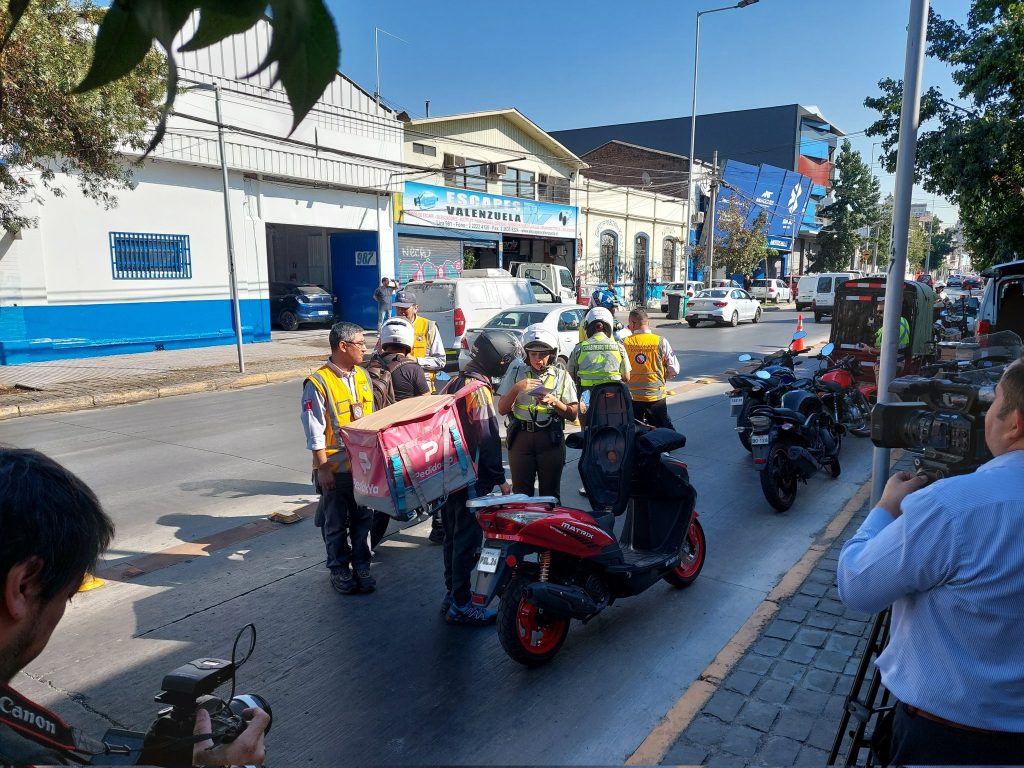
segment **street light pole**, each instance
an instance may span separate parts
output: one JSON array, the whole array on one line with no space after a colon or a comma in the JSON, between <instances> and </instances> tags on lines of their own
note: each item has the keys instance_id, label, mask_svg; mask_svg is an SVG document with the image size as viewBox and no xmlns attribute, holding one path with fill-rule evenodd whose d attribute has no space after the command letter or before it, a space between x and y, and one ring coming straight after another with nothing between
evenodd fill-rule
<instances>
[{"instance_id":1,"label":"street light pole","mask_svg":"<svg viewBox=\"0 0 1024 768\"><path fill-rule=\"evenodd\" d=\"M219 83L213 86L215 102L219 152L222 176L223 198L225 213L226 237L228 255L229 281L238 360L239 372L244 374L245 370L239 296L238 293L233 232L229 191L229 184L221 107L221 93Z\"/></svg>"},{"instance_id":2,"label":"street light pole","mask_svg":"<svg viewBox=\"0 0 1024 768\"><path fill-rule=\"evenodd\" d=\"M886 403L892 399L888 390L895 373L899 345L903 292L907 259L910 211L916 159L916 148L920 117L921 82L927 34L928 0L911 0L907 36L903 95L901 108L890 259L888 265L878 379L878 403ZM871 502L874 506L879 499L889 476L890 450L886 448L874 448Z\"/></svg>"},{"instance_id":3,"label":"street light pole","mask_svg":"<svg viewBox=\"0 0 1024 768\"><path fill-rule=\"evenodd\" d=\"M684 223L684 229L686 244L689 254L689 247L692 240L690 230L692 225L694 192L693 177L697 100L697 84L699 55L700 19L702 15L734 9L741 9L758 2L760 0L741 0L734 5L701 11L696 13L691 113L690 123L689 152L687 166L687 200L685 208L686 221ZM687 259L687 274L685 280L690 280L690 258L688 254ZM706 280L712 280L710 270Z\"/></svg>"}]
</instances>

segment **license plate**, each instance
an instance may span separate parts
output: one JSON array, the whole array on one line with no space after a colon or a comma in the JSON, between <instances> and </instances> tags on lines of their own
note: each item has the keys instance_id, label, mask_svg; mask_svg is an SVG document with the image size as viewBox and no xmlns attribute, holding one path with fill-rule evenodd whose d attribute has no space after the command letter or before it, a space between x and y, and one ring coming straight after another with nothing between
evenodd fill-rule
<instances>
[{"instance_id":1,"label":"license plate","mask_svg":"<svg viewBox=\"0 0 1024 768\"><path fill-rule=\"evenodd\" d=\"M501 550L496 548L482 548L477 567L479 572L486 573L494 573L497 569L498 562L501 554Z\"/></svg>"},{"instance_id":2,"label":"license plate","mask_svg":"<svg viewBox=\"0 0 1024 768\"><path fill-rule=\"evenodd\" d=\"M317 311L317 315L322 316L326 316L330 313L329 312L328 310L319 310L321 311Z\"/></svg>"},{"instance_id":3,"label":"license plate","mask_svg":"<svg viewBox=\"0 0 1024 768\"><path fill-rule=\"evenodd\" d=\"M730 406L740 406L744 403L744 399L741 395L741 397L730 397Z\"/></svg>"},{"instance_id":4,"label":"license plate","mask_svg":"<svg viewBox=\"0 0 1024 768\"><path fill-rule=\"evenodd\" d=\"M767 445L769 442L769 435L751 435L750 440L751 445Z\"/></svg>"}]
</instances>

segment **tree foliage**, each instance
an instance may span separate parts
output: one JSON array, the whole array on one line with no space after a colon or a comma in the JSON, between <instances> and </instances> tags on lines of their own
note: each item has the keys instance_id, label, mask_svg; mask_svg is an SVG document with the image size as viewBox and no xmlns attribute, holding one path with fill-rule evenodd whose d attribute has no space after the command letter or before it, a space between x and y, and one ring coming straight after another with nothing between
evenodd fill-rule
<instances>
[{"instance_id":1,"label":"tree foliage","mask_svg":"<svg viewBox=\"0 0 1024 768\"><path fill-rule=\"evenodd\" d=\"M41 0L30 5L0 51L0 227L14 234L35 221L23 213L23 203L41 200L40 192L47 188L53 195L64 195L64 188L57 181L57 172L73 176L84 194L109 208L116 203L115 191L131 184L131 171L123 153L124 148L140 151L147 146L147 134L160 113L165 69L163 57L150 49L129 76L85 93L73 93L88 68L94 40L92 24L99 22L104 12L86 3L73 4L68 0ZM10 29L11 12L0 6L0 29Z\"/></svg>"},{"instance_id":2,"label":"tree foliage","mask_svg":"<svg viewBox=\"0 0 1024 768\"><path fill-rule=\"evenodd\" d=\"M965 241L977 268L1024 255L1024 104L1024 5L1019 0L974 0L965 25L930 14L928 55L950 66L960 101L968 106L955 105L933 86L921 98L921 123L936 126L920 132L917 148L917 179L927 190L945 196L959 205ZM865 105L878 111L882 116L868 128L867 135L883 137L883 159L890 173L895 169L902 82L885 78L878 83L882 94L865 99Z\"/></svg>"},{"instance_id":3,"label":"tree foliage","mask_svg":"<svg viewBox=\"0 0 1024 768\"><path fill-rule=\"evenodd\" d=\"M250 28L270 14L273 34L265 59L249 77L274 66L276 79L286 92L294 116L293 129L298 125L336 76L340 55L340 46L334 21L322 0L141 0L114 0L103 17L95 43L95 51L88 72L77 85L78 92L90 91L118 80L143 65L155 42L168 54L164 110L151 141L150 150L159 144L177 92L177 69L172 51L173 42L193 13L199 12L199 24L194 35L177 50L188 51L204 48ZM0 42L1 50L25 11L33 5L32 0L8 0L9 12L0 30L7 30Z\"/></svg>"},{"instance_id":4,"label":"tree foliage","mask_svg":"<svg viewBox=\"0 0 1024 768\"><path fill-rule=\"evenodd\" d=\"M879 181L873 178L869 167L864 163L860 152L853 150L849 140L844 140L835 164L837 178L833 188L834 202L820 210L820 216L831 221L818 235L819 251L814 257L813 268L818 271L833 272L848 269L856 252L865 240L857 231L876 223L879 212Z\"/></svg>"},{"instance_id":5,"label":"tree foliage","mask_svg":"<svg viewBox=\"0 0 1024 768\"><path fill-rule=\"evenodd\" d=\"M718 213L714 236L714 260L717 265L724 266L727 275L753 273L758 264L769 256L769 249L765 234L768 222L768 215L762 210L749 227L747 223L753 203L741 199L734 193Z\"/></svg>"}]
</instances>

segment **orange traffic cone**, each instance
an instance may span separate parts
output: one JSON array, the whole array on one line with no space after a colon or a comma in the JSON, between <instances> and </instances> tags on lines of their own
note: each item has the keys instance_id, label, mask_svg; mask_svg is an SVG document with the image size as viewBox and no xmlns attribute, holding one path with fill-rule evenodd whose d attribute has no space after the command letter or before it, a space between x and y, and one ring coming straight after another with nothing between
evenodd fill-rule
<instances>
[{"instance_id":1,"label":"orange traffic cone","mask_svg":"<svg viewBox=\"0 0 1024 768\"><path fill-rule=\"evenodd\" d=\"M805 349L803 338L793 340L791 347L793 351L801 352ZM803 331L803 318L802 314L798 314L796 332L798 333Z\"/></svg>"}]
</instances>

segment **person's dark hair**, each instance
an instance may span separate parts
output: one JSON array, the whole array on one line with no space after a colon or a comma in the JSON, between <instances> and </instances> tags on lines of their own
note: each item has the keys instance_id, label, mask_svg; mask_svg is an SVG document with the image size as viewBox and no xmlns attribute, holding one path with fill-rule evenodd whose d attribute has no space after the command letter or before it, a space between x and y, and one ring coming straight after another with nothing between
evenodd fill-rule
<instances>
[{"instance_id":1,"label":"person's dark hair","mask_svg":"<svg viewBox=\"0 0 1024 768\"><path fill-rule=\"evenodd\" d=\"M1007 367L998 385L1002 388L1003 400L1003 406L998 415L1000 419L1006 418L1014 409L1024 415L1024 356Z\"/></svg>"},{"instance_id":2,"label":"person's dark hair","mask_svg":"<svg viewBox=\"0 0 1024 768\"><path fill-rule=\"evenodd\" d=\"M357 334L363 333L363 329L359 326L350 322L342 321L333 325L330 332L329 337L330 348L335 351L342 342L351 342Z\"/></svg>"},{"instance_id":3,"label":"person's dark hair","mask_svg":"<svg viewBox=\"0 0 1024 768\"><path fill-rule=\"evenodd\" d=\"M649 315L646 309L638 307L631 310L629 314L629 320L632 322L638 322L646 324L649 320Z\"/></svg>"},{"instance_id":4,"label":"person's dark hair","mask_svg":"<svg viewBox=\"0 0 1024 768\"><path fill-rule=\"evenodd\" d=\"M12 566L37 556L43 563L41 578L41 599L48 601L93 569L101 552L108 547L114 532L114 524L104 512L94 493L82 480L50 458L37 451L29 449L0 448L0 578L5 579Z\"/></svg>"}]
</instances>

